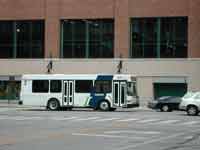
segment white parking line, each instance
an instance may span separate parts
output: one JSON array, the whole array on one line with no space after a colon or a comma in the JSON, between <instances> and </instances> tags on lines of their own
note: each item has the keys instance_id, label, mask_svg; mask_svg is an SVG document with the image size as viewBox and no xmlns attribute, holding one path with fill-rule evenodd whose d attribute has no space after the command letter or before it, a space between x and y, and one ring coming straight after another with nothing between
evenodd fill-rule
<instances>
[{"instance_id":1,"label":"white parking line","mask_svg":"<svg viewBox=\"0 0 200 150\"><path fill-rule=\"evenodd\" d=\"M94 122L100 122L109 121L119 119L121 118L106 118L104 119L94 120Z\"/></svg>"},{"instance_id":2,"label":"white parking line","mask_svg":"<svg viewBox=\"0 0 200 150\"><path fill-rule=\"evenodd\" d=\"M127 133L141 134L146 134L150 135L150 134L154 135L158 135L159 134L160 136L161 132L155 131L144 131L130 130L121 130L117 131L107 131L103 133L110 134L114 134Z\"/></svg>"},{"instance_id":3,"label":"white parking line","mask_svg":"<svg viewBox=\"0 0 200 150\"><path fill-rule=\"evenodd\" d=\"M76 133L72 133L72 135L78 136L82 136L97 137L111 138L115 138L130 139L134 139L143 140L147 138L144 137L137 137L139 136L135 137L124 136L118 135L114 135L100 134L88 134Z\"/></svg>"},{"instance_id":4,"label":"white parking line","mask_svg":"<svg viewBox=\"0 0 200 150\"><path fill-rule=\"evenodd\" d=\"M85 121L98 119L101 117L90 117L88 118L83 118L72 120L75 121Z\"/></svg>"},{"instance_id":5,"label":"white parking line","mask_svg":"<svg viewBox=\"0 0 200 150\"><path fill-rule=\"evenodd\" d=\"M185 133L181 133L177 134L173 134L173 135L162 138L157 138L152 140L148 140L141 143L136 144L138 143L134 143L134 145L129 145L118 149L118 150L122 150L133 149L137 147L145 145L154 143L163 141L169 139L174 138L179 136L183 136L184 134Z\"/></svg>"},{"instance_id":6,"label":"white parking line","mask_svg":"<svg viewBox=\"0 0 200 150\"><path fill-rule=\"evenodd\" d=\"M188 125L188 126L200 123L200 122L196 121L189 121L191 122L186 122L179 124L182 125Z\"/></svg>"},{"instance_id":7,"label":"white parking line","mask_svg":"<svg viewBox=\"0 0 200 150\"><path fill-rule=\"evenodd\" d=\"M158 119L149 119L145 120L137 121L137 123L150 123L155 122L160 120Z\"/></svg>"},{"instance_id":8,"label":"white parking line","mask_svg":"<svg viewBox=\"0 0 200 150\"><path fill-rule=\"evenodd\" d=\"M129 119L117 120L117 121L121 122L125 122L134 121L141 120L137 118L131 118Z\"/></svg>"},{"instance_id":9,"label":"white parking line","mask_svg":"<svg viewBox=\"0 0 200 150\"><path fill-rule=\"evenodd\" d=\"M54 117L50 118L50 119L58 121L69 120L71 120L79 118L80 117Z\"/></svg>"},{"instance_id":10,"label":"white parking line","mask_svg":"<svg viewBox=\"0 0 200 150\"><path fill-rule=\"evenodd\" d=\"M167 120L163 121L157 122L154 124L169 124L179 122L181 120Z\"/></svg>"}]
</instances>

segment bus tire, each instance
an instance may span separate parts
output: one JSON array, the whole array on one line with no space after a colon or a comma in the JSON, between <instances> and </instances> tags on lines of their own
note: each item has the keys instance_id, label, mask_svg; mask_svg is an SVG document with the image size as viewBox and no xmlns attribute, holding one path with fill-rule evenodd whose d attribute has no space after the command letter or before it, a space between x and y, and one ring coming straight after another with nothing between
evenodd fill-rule
<instances>
[{"instance_id":1,"label":"bus tire","mask_svg":"<svg viewBox=\"0 0 200 150\"><path fill-rule=\"evenodd\" d=\"M58 100L54 98L53 98L49 100L47 106L48 109L53 111L61 109L60 108L60 104Z\"/></svg>"},{"instance_id":2,"label":"bus tire","mask_svg":"<svg viewBox=\"0 0 200 150\"><path fill-rule=\"evenodd\" d=\"M98 108L102 111L109 111L110 109L110 104L107 100L103 100L99 102Z\"/></svg>"}]
</instances>

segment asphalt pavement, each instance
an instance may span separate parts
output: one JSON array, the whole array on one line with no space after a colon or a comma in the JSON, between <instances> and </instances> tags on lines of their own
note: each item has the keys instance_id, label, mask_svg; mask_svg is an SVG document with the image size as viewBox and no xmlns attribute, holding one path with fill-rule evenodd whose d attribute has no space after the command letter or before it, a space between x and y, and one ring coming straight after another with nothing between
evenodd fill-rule
<instances>
[{"instance_id":1,"label":"asphalt pavement","mask_svg":"<svg viewBox=\"0 0 200 150\"><path fill-rule=\"evenodd\" d=\"M0 150L45 150L95 150L163 150L200 150L200 128L199 130L200 120L199 116L187 116L185 112L180 111L168 112L167 113L154 111L147 109L120 109L114 112L101 112L88 109L77 109L70 111L47 111L41 108L9 107L0 107Z\"/></svg>"}]
</instances>

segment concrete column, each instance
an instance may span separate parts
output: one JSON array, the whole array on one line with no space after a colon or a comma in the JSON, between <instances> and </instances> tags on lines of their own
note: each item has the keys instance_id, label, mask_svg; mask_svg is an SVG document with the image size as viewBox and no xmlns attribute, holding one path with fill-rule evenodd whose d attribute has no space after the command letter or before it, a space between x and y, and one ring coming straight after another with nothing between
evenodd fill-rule
<instances>
[{"instance_id":1,"label":"concrete column","mask_svg":"<svg viewBox=\"0 0 200 150\"><path fill-rule=\"evenodd\" d=\"M59 58L60 54L60 19L60 13L61 1L59 0L46 0L45 3L46 3L45 8L45 58L49 58L50 57L55 58Z\"/></svg>"},{"instance_id":2,"label":"concrete column","mask_svg":"<svg viewBox=\"0 0 200 150\"><path fill-rule=\"evenodd\" d=\"M140 100L140 105L142 106L146 106L148 102L148 101L152 100L154 96L153 91L153 82L152 77L137 77L137 89Z\"/></svg>"},{"instance_id":3,"label":"concrete column","mask_svg":"<svg viewBox=\"0 0 200 150\"><path fill-rule=\"evenodd\" d=\"M188 40L188 57L190 57L195 58L200 57L200 17L199 13L200 7L200 1L198 0L189 0L189 15L188 26L189 24L188 31L189 35L187 36L189 37Z\"/></svg>"},{"instance_id":4,"label":"concrete column","mask_svg":"<svg viewBox=\"0 0 200 150\"><path fill-rule=\"evenodd\" d=\"M128 58L129 56L129 45L130 41L129 38L130 34L129 29L130 28L129 21L129 13L128 9L129 3L128 5L129 0L114 0L114 9L115 27L115 38L114 47L115 51L114 52L114 56L117 58L121 57L120 56L124 58Z\"/></svg>"}]
</instances>

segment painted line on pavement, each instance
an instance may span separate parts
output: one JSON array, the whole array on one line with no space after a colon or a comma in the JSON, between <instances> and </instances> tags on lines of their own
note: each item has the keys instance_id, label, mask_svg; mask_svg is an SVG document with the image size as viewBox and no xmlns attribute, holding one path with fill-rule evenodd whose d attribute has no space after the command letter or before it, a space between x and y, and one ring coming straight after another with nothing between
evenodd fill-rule
<instances>
[{"instance_id":1,"label":"painted line on pavement","mask_svg":"<svg viewBox=\"0 0 200 150\"><path fill-rule=\"evenodd\" d=\"M149 119L145 120L137 121L137 123L150 123L155 122L160 120L158 119Z\"/></svg>"},{"instance_id":2,"label":"painted line on pavement","mask_svg":"<svg viewBox=\"0 0 200 150\"><path fill-rule=\"evenodd\" d=\"M118 120L117 121L121 122L125 122L134 121L141 120L138 118L132 118L128 119Z\"/></svg>"},{"instance_id":3,"label":"painted line on pavement","mask_svg":"<svg viewBox=\"0 0 200 150\"><path fill-rule=\"evenodd\" d=\"M117 138L130 139L134 139L143 140L147 138L145 137L137 137L139 136L135 137L123 136L119 135L115 135L101 134L88 134L76 133L72 133L72 135L77 136L84 136L93 137L97 137L112 138Z\"/></svg>"},{"instance_id":4,"label":"painted line on pavement","mask_svg":"<svg viewBox=\"0 0 200 150\"><path fill-rule=\"evenodd\" d=\"M144 131L130 130L121 130L117 131L107 131L103 133L110 134L116 134L125 133L129 133L142 134L151 134L154 135L152 134L156 135L154 134L158 135L159 134L160 136L161 132L155 131Z\"/></svg>"},{"instance_id":5,"label":"painted line on pavement","mask_svg":"<svg viewBox=\"0 0 200 150\"><path fill-rule=\"evenodd\" d=\"M199 124L200 122L198 121L191 121L189 122L182 123L179 125L186 125L191 126L189 125Z\"/></svg>"},{"instance_id":6,"label":"painted line on pavement","mask_svg":"<svg viewBox=\"0 0 200 150\"><path fill-rule=\"evenodd\" d=\"M120 150L126 150L135 148L141 146L154 143L159 142L173 138L180 136L182 136L186 133L181 133L177 134L173 134L173 135L162 138L158 138L151 140L145 141L141 143L136 144L138 143L134 143L134 145L130 145L117 149Z\"/></svg>"},{"instance_id":7,"label":"painted line on pavement","mask_svg":"<svg viewBox=\"0 0 200 150\"><path fill-rule=\"evenodd\" d=\"M169 124L179 122L181 120L167 120L163 121L157 122L154 124Z\"/></svg>"},{"instance_id":8,"label":"painted line on pavement","mask_svg":"<svg viewBox=\"0 0 200 150\"><path fill-rule=\"evenodd\" d=\"M121 118L106 118L104 119L95 120L92 122L99 122L110 121L119 119Z\"/></svg>"},{"instance_id":9,"label":"painted line on pavement","mask_svg":"<svg viewBox=\"0 0 200 150\"><path fill-rule=\"evenodd\" d=\"M62 118L60 117L53 117L48 119L59 121L67 120L71 120L79 118L80 117L65 117L67 118L63 117Z\"/></svg>"},{"instance_id":10,"label":"painted line on pavement","mask_svg":"<svg viewBox=\"0 0 200 150\"><path fill-rule=\"evenodd\" d=\"M98 119L101 117L90 117L88 118L83 118L72 120L75 121L85 121Z\"/></svg>"}]
</instances>

